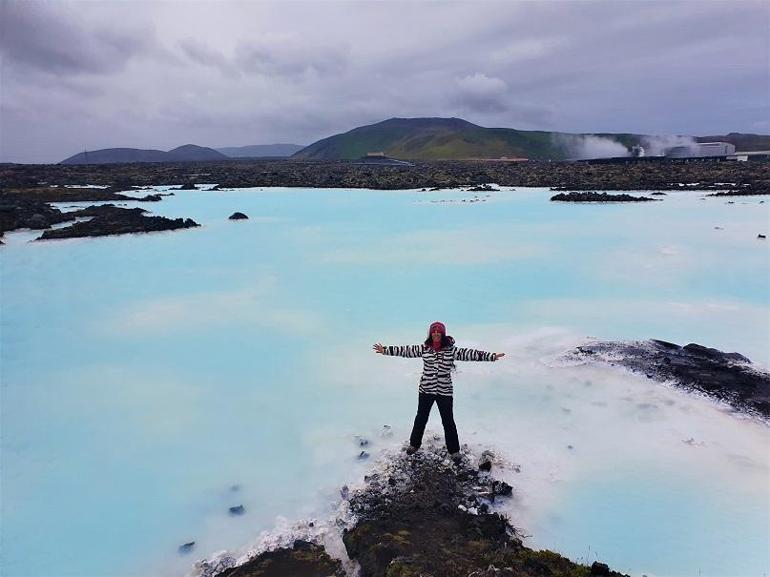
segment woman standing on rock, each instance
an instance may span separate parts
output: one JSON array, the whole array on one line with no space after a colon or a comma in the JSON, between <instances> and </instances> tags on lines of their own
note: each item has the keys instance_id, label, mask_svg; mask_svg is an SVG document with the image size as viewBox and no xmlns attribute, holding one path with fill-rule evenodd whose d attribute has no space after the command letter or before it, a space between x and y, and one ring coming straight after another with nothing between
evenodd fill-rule
<instances>
[{"instance_id":1,"label":"woman standing on rock","mask_svg":"<svg viewBox=\"0 0 770 577\"><path fill-rule=\"evenodd\" d=\"M402 346L383 346L380 342L372 346L376 353L391 356L399 356L411 358L423 357L423 370L419 385L418 410L410 438L410 445L406 452L411 455L417 451L421 445L425 427L434 401L438 406L444 430L447 450L456 463L460 457L460 446L456 427L453 416L453 392L451 371L454 367L454 361L494 361L505 356L505 353L493 353L465 348L459 348L454 345L454 339L446 334L445 325L439 321L430 325L427 338L423 344Z\"/></svg>"}]
</instances>

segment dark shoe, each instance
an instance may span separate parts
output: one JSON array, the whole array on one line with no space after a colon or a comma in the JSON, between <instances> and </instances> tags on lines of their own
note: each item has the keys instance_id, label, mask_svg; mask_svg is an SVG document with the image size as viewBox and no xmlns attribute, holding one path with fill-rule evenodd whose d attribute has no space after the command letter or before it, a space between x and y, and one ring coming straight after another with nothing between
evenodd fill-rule
<instances>
[{"instance_id":1,"label":"dark shoe","mask_svg":"<svg viewBox=\"0 0 770 577\"><path fill-rule=\"evenodd\" d=\"M406 454L408 455L412 455L417 452L419 448L410 445L406 450Z\"/></svg>"}]
</instances>

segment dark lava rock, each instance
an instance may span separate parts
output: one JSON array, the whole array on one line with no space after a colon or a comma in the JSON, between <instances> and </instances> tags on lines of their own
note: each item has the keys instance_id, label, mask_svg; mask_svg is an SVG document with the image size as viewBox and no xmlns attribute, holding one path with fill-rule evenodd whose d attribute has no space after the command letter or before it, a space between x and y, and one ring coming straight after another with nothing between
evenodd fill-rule
<instances>
[{"instance_id":1,"label":"dark lava rock","mask_svg":"<svg viewBox=\"0 0 770 577\"><path fill-rule=\"evenodd\" d=\"M180 554L186 554L192 551L194 547L195 543L195 541L190 541L192 542L189 542L179 546L178 550Z\"/></svg>"},{"instance_id":2,"label":"dark lava rock","mask_svg":"<svg viewBox=\"0 0 770 577\"><path fill-rule=\"evenodd\" d=\"M591 565L590 572L590 576L607 576L611 575L610 569L606 564L596 561Z\"/></svg>"},{"instance_id":3,"label":"dark lava rock","mask_svg":"<svg viewBox=\"0 0 770 577\"><path fill-rule=\"evenodd\" d=\"M6 232L21 228L27 228L38 230L47 228L53 224L64 222L75 218L43 202L36 200L25 199L18 196L11 196L5 195L0 197L0 236Z\"/></svg>"},{"instance_id":4,"label":"dark lava rock","mask_svg":"<svg viewBox=\"0 0 770 577\"><path fill-rule=\"evenodd\" d=\"M162 194L148 194L143 197L135 199L135 200L140 201L153 202L157 202L162 200Z\"/></svg>"},{"instance_id":5,"label":"dark lava rock","mask_svg":"<svg viewBox=\"0 0 770 577\"><path fill-rule=\"evenodd\" d=\"M41 214L37 213L29 218L26 222L26 224L30 229L37 230L41 230L49 227L50 225L46 217Z\"/></svg>"},{"instance_id":6,"label":"dark lava rock","mask_svg":"<svg viewBox=\"0 0 770 577\"><path fill-rule=\"evenodd\" d=\"M740 191L768 190L767 164L760 162L674 161L643 163L631 161L625 163L528 161L511 163L467 160L416 161L410 166L381 166L374 170L369 166L343 161L324 161L259 159L233 160L199 162L194 166L201 171L191 175L190 163L165 162L150 164L78 165L7 165L0 167L0 180L5 191L34 190L55 198L38 198L44 202L74 200L73 194L87 195L82 200L118 200L94 196L105 192L99 189L78 189L52 188L39 183L79 184L84 183L111 185L127 190L135 186L159 185L193 181L218 183L222 189L275 186L393 189L442 189L472 186L480 182L494 183L506 187L552 187L567 191L683 190L682 183L699 183L696 189L714 192L724 191L724 182L740 183Z\"/></svg>"},{"instance_id":7,"label":"dark lava rock","mask_svg":"<svg viewBox=\"0 0 770 577\"><path fill-rule=\"evenodd\" d=\"M644 341L614 342L600 342L581 345L566 355L573 358L587 358L617 364L661 382L673 382L684 389L698 391L728 403L739 411L770 418L770 374L752 366L749 359L738 353L728 353L693 343L681 347L677 344L659 340Z\"/></svg>"},{"instance_id":8,"label":"dark lava rock","mask_svg":"<svg viewBox=\"0 0 770 577\"><path fill-rule=\"evenodd\" d=\"M478 467L480 471L484 471L487 472L491 471L492 466L492 462L489 460L484 459L481 463L480 463Z\"/></svg>"},{"instance_id":9,"label":"dark lava rock","mask_svg":"<svg viewBox=\"0 0 770 577\"><path fill-rule=\"evenodd\" d=\"M760 239L766 239L766 235L759 233L761 234L758 234L757 238Z\"/></svg>"},{"instance_id":10,"label":"dark lava rock","mask_svg":"<svg viewBox=\"0 0 770 577\"><path fill-rule=\"evenodd\" d=\"M561 193L553 196L549 199L553 201L582 202L636 202L655 201L660 199L653 199L646 197L639 197L626 194L613 194L593 192L570 192L565 194Z\"/></svg>"},{"instance_id":11,"label":"dark lava rock","mask_svg":"<svg viewBox=\"0 0 770 577\"><path fill-rule=\"evenodd\" d=\"M653 192L652 191L651 196L667 196L667 193L659 191L655 192Z\"/></svg>"},{"instance_id":12,"label":"dark lava rock","mask_svg":"<svg viewBox=\"0 0 770 577\"><path fill-rule=\"evenodd\" d=\"M296 540L291 549L283 548L263 553L254 557L241 566L229 568L217 574L217 577L345 577L340 561L331 558L322 547L306 541Z\"/></svg>"},{"instance_id":13,"label":"dark lava rock","mask_svg":"<svg viewBox=\"0 0 770 577\"><path fill-rule=\"evenodd\" d=\"M473 468L466 457L457 465L452 465L444 448L437 443L428 443L412 457L400 452L389 464L387 474L375 473L367 477L367 485L349 496L350 511L358 518L356 526L344 532L343 539L348 555L360 564L362 577L416 577L422 576L461 577L486 575L528 577L551 575L587 576L589 569L549 551L533 551L524 547L517 532L506 517L489 511L491 501L495 495L511 495L511 486Z\"/></svg>"},{"instance_id":14,"label":"dark lava rock","mask_svg":"<svg viewBox=\"0 0 770 577\"><path fill-rule=\"evenodd\" d=\"M513 490L511 486L505 482L495 480L492 485L493 496L496 495L506 497L511 496Z\"/></svg>"},{"instance_id":15,"label":"dark lava rock","mask_svg":"<svg viewBox=\"0 0 770 577\"><path fill-rule=\"evenodd\" d=\"M61 202L92 201L106 202L111 201L152 201L161 200L160 195L152 194L137 199L114 191L123 189L77 188L55 187L27 188L29 187L16 189L12 192L0 193L0 200L3 204L24 201L32 201L40 203Z\"/></svg>"},{"instance_id":16,"label":"dark lava rock","mask_svg":"<svg viewBox=\"0 0 770 577\"><path fill-rule=\"evenodd\" d=\"M360 460L364 460L368 459L370 455L369 454L367 451L361 451L358 456L359 461Z\"/></svg>"},{"instance_id":17,"label":"dark lava rock","mask_svg":"<svg viewBox=\"0 0 770 577\"><path fill-rule=\"evenodd\" d=\"M181 229L200 226L192 220L179 218L173 219L157 216L144 216L145 211L139 208L129 209L117 207L113 205L104 205L100 206L91 206L85 209L68 213L68 220L77 217L92 216L91 220L76 223L70 226L54 230L47 230L36 240L89 237L145 232L150 232Z\"/></svg>"},{"instance_id":18,"label":"dark lava rock","mask_svg":"<svg viewBox=\"0 0 770 577\"><path fill-rule=\"evenodd\" d=\"M468 191L475 192L485 192L496 191L496 189L490 185L488 184L482 184L468 189Z\"/></svg>"},{"instance_id":19,"label":"dark lava rock","mask_svg":"<svg viewBox=\"0 0 770 577\"><path fill-rule=\"evenodd\" d=\"M245 509L243 505L239 505L231 507L228 510L231 515L242 515L245 513Z\"/></svg>"},{"instance_id":20,"label":"dark lava rock","mask_svg":"<svg viewBox=\"0 0 770 577\"><path fill-rule=\"evenodd\" d=\"M231 220L240 220L247 219L250 218L246 215L240 212L235 212L228 218Z\"/></svg>"},{"instance_id":21,"label":"dark lava rock","mask_svg":"<svg viewBox=\"0 0 770 577\"><path fill-rule=\"evenodd\" d=\"M178 190L197 190L197 187L195 183L191 181L188 181L177 189Z\"/></svg>"},{"instance_id":22,"label":"dark lava rock","mask_svg":"<svg viewBox=\"0 0 770 577\"><path fill-rule=\"evenodd\" d=\"M719 197L732 196L749 196L770 195L770 187L750 186L739 189L724 191L708 194L707 196Z\"/></svg>"}]
</instances>

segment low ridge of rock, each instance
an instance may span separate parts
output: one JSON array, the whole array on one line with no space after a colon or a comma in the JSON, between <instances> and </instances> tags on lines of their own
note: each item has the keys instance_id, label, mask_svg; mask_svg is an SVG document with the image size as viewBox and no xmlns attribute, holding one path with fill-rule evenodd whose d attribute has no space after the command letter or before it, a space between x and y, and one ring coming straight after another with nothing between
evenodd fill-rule
<instances>
[{"instance_id":1,"label":"low ridge of rock","mask_svg":"<svg viewBox=\"0 0 770 577\"><path fill-rule=\"evenodd\" d=\"M87 216L93 216L90 220L75 223L69 226L53 230L47 230L36 240L44 240L103 236L143 232L151 232L182 229L201 226L191 219L171 219L159 216L146 216L144 210L139 208L129 209L108 205L102 206L92 206L85 209L68 214L68 220L78 217Z\"/></svg>"},{"instance_id":2,"label":"low ridge of rock","mask_svg":"<svg viewBox=\"0 0 770 577\"><path fill-rule=\"evenodd\" d=\"M661 200L642 196L634 196L626 194L613 194L588 191L590 192L576 192L562 193L555 195L550 198L551 201L582 202L639 202L657 201Z\"/></svg>"},{"instance_id":3,"label":"low ridge of rock","mask_svg":"<svg viewBox=\"0 0 770 577\"><path fill-rule=\"evenodd\" d=\"M568 358L588 358L619 365L661 382L671 382L687 390L694 390L728 403L739 411L770 418L770 375L751 364L748 358L736 352L726 352L694 343L682 346L666 341L653 339L646 341L631 341L623 342L607 341L584 344L566 354Z\"/></svg>"}]
</instances>

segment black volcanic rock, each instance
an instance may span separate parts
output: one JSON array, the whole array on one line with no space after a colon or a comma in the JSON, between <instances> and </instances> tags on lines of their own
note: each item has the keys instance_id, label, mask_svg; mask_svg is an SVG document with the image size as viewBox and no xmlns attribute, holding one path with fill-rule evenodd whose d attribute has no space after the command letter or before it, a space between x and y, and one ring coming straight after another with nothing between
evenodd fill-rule
<instances>
[{"instance_id":1,"label":"black volcanic rock","mask_svg":"<svg viewBox=\"0 0 770 577\"><path fill-rule=\"evenodd\" d=\"M16 196L12 197L5 195L0 197L0 236L9 231L22 228L28 228L38 230L43 229L55 224L72 220L72 217L50 206L46 203L35 200L27 200Z\"/></svg>"},{"instance_id":2,"label":"black volcanic rock","mask_svg":"<svg viewBox=\"0 0 770 577\"><path fill-rule=\"evenodd\" d=\"M393 458L386 471L372 473L365 478L367 485L349 496L349 508L358 520L354 528L344 531L343 540L349 557L360 564L362 577L416 577L421 576L462 577L483 575L529 577L552 575L588 575L589 569L549 551L533 551L523 546L521 539L507 518L497 513L489 513L489 507L495 498L511 494L511 487L472 466L466 454L457 465L452 463L443 447L428 442L420 451L411 456L401 453Z\"/></svg>"},{"instance_id":3,"label":"black volcanic rock","mask_svg":"<svg viewBox=\"0 0 770 577\"><path fill-rule=\"evenodd\" d=\"M239 212L235 212L228 218L231 220L244 220L249 218L248 216L243 213Z\"/></svg>"},{"instance_id":4,"label":"black volcanic rock","mask_svg":"<svg viewBox=\"0 0 770 577\"><path fill-rule=\"evenodd\" d=\"M47 202L73 200L71 189L51 188L47 183L112 185L119 182L135 186L174 185L190 181L216 183L223 189L282 186L289 187L369 188L383 190L464 188L491 181L502 187L554 187L569 191L669 191L694 190L685 183L698 183L697 190L716 192L724 190L724 182L741 183L741 189L767 189L770 185L766 162L671 161L634 164L595 164L588 162L490 162L478 160L460 161L419 161L410 166L381 166L374 170L370 166L341 161L265 160L227 160L218 162L196 163L193 172L189 163L77 165L18 165L0 166L0 185L6 192L0 194L0 203L7 193L42 194L39 199ZM96 194L105 194L95 189L78 191L87 200L118 200L114 198L98 198Z\"/></svg>"},{"instance_id":5,"label":"black volcanic rock","mask_svg":"<svg viewBox=\"0 0 770 577\"><path fill-rule=\"evenodd\" d=\"M139 208L129 209L108 205L104 206L92 206L82 210L68 213L68 220L76 217L93 216L90 220L76 223L64 228L52 230L47 230L36 240L44 240L115 235L142 232L150 232L181 229L200 226L191 219L173 219L157 216L144 216L144 210Z\"/></svg>"},{"instance_id":6,"label":"black volcanic rock","mask_svg":"<svg viewBox=\"0 0 770 577\"><path fill-rule=\"evenodd\" d=\"M753 366L748 358L738 353L728 353L693 343L683 346L660 340L615 342L599 342L582 345L567 354L567 358L582 359L593 359L613 365L617 364L661 382L671 382L687 390L701 392L728 403L738 410L770 418L770 375Z\"/></svg>"},{"instance_id":7,"label":"black volcanic rock","mask_svg":"<svg viewBox=\"0 0 770 577\"><path fill-rule=\"evenodd\" d=\"M260 554L241 566L229 568L217 574L217 577L346 577L339 561L331 558L322 547L306 541L296 540L291 548L282 548Z\"/></svg>"},{"instance_id":8,"label":"black volcanic rock","mask_svg":"<svg viewBox=\"0 0 770 577\"><path fill-rule=\"evenodd\" d=\"M34 201L47 203L54 202L105 201L156 201L161 200L161 194L149 194L143 197L135 198L116 192L125 190L131 187L111 187L107 189L95 188L40 187L16 189L12 192L0 193L0 203L5 204L14 203L22 201Z\"/></svg>"},{"instance_id":9,"label":"black volcanic rock","mask_svg":"<svg viewBox=\"0 0 770 577\"><path fill-rule=\"evenodd\" d=\"M751 196L770 195L770 186L765 188L761 187L753 187L749 186L744 188L718 192L709 194L706 196L715 197L724 197L747 196Z\"/></svg>"},{"instance_id":10,"label":"black volcanic rock","mask_svg":"<svg viewBox=\"0 0 770 577\"><path fill-rule=\"evenodd\" d=\"M613 194L593 192L570 192L565 194L561 193L553 196L549 199L553 201L580 202L637 202L654 201L659 200L646 197L638 197L626 194Z\"/></svg>"},{"instance_id":11,"label":"black volcanic rock","mask_svg":"<svg viewBox=\"0 0 770 577\"><path fill-rule=\"evenodd\" d=\"M574 563L551 551L534 551L522 545L520 536L504 515L488 512L494 500L511 494L511 486L475 469L467 453L455 465L439 442L429 439L418 453L408 457L403 451L389 456L386 461L364 477L364 486L353 491L344 486L340 492L355 522L343 531L343 541L348 557L360 565L359 577L588 577L592 568ZM343 577L345 573L340 563L330 558L320 545L295 539L293 545L255 555L238 567L235 555L224 552L209 560L198 561L195 566L199 577ZM346 515L335 520L345 526L351 519ZM624 577L618 573L607 569L606 576ZM594 569L604 571L604 565L598 564Z\"/></svg>"}]
</instances>

